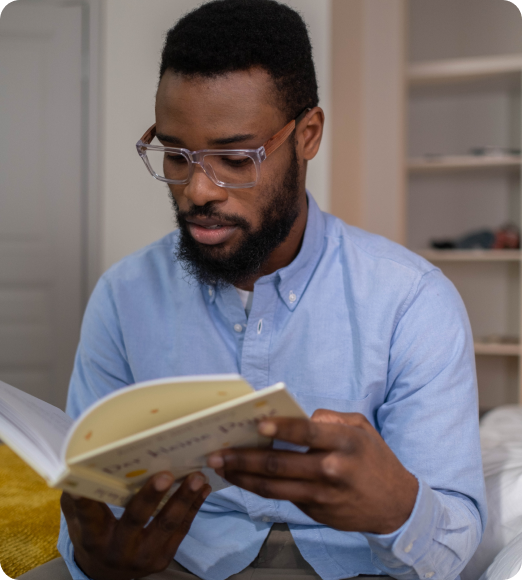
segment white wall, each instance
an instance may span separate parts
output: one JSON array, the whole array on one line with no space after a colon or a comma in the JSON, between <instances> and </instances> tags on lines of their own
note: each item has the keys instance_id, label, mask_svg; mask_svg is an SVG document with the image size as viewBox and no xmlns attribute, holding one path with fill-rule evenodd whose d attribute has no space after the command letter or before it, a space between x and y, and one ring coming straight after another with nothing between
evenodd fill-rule
<instances>
[{"instance_id":1,"label":"white wall","mask_svg":"<svg viewBox=\"0 0 522 580\"><path fill-rule=\"evenodd\" d=\"M398 243L404 243L404 183L403 160L404 130L404 85L403 78L405 42L405 0L332 0L332 111L335 118L332 134L332 174L331 203L332 213L350 224L384 236Z\"/></svg>"},{"instance_id":2,"label":"white wall","mask_svg":"<svg viewBox=\"0 0 522 580\"><path fill-rule=\"evenodd\" d=\"M173 228L172 212L168 198L166 186L154 181L146 171L136 152L135 143L154 121L154 103L160 56L165 32L185 13L200 4L200 0L105 0L102 13L102 55L103 79L102 86L101 153L100 206L102 218L101 239L101 266L103 271L124 256L164 235ZM314 50L322 103L328 115L330 95L329 54L330 0L289 0L288 3L299 10L309 25ZM329 127L328 125L321 152L309 167L308 186L324 209L329 208Z\"/></svg>"},{"instance_id":3,"label":"white wall","mask_svg":"<svg viewBox=\"0 0 522 580\"><path fill-rule=\"evenodd\" d=\"M307 186L320 206L325 211L329 211L330 207L331 175L330 163L331 137L331 48L331 0L286 0L286 4L299 11L308 26L314 53L314 59L319 89L320 106L325 110L326 120L325 131L320 151L315 159L308 165Z\"/></svg>"},{"instance_id":4,"label":"white wall","mask_svg":"<svg viewBox=\"0 0 522 580\"><path fill-rule=\"evenodd\" d=\"M409 0L410 18L409 61L435 60L450 58L462 58L487 55L515 54L522 52L522 37L520 33L520 10L512 3L500 0Z\"/></svg>"},{"instance_id":5,"label":"white wall","mask_svg":"<svg viewBox=\"0 0 522 580\"><path fill-rule=\"evenodd\" d=\"M362 162L362 204L361 227L369 231L386 237L398 243L404 243L404 175L402 166L404 139L404 118L403 114L404 96L403 70L405 21L404 5L402 1L384 2L380 0L364 0L363 11L363 52L362 56L363 76L361 85L362 95L362 140L361 144Z\"/></svg>"}]
</instances>

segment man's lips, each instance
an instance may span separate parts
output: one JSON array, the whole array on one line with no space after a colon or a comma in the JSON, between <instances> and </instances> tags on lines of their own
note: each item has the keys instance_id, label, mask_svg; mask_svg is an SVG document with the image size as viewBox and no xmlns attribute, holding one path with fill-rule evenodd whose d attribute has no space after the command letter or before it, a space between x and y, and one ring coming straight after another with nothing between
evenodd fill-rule
<instances>
[{"instance_id":1,"label":"man's lips","mask_svg":"<svg viewBox=\"0 0 522 580\"><path fill-rule=\"evenodd\" d=\"M186 219L190 233L197 242L208 245L214 245L222 243L228 240L233 234L238 227L233 224L229 224L215 218L189 218L191 219Z\"/></svg>"}]
</instances>

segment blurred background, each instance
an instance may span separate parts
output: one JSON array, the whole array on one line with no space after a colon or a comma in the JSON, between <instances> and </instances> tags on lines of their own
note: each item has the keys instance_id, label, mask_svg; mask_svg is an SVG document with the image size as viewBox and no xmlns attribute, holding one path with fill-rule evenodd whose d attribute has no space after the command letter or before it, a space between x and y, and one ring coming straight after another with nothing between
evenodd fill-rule
<instances>
[{"instance_id":1,"label":"blurred background","mask_svg":"<svg viewBox=\"0 0 522 580\"><path fill-rule=\"evenodd\" d=\"M309 166L308 187L321 207L348 222L405 245L437 264L456 285L466 304L475 336L481 410L522 400L520 332L522 321L521 258L519 229L521 220L522 18L516 6L504 0L292 0L287 3L299 10L309 27L327 125L320 153ZM184 13L200 5L200 0L16 0L3 11L0 26L0 379L63 408L84 308L98 277L117 260L170 231L175 226L166 187L150 177L136 152L135 143L153 122L160 54L165 33Z\"/></svg>"}]
</instances>

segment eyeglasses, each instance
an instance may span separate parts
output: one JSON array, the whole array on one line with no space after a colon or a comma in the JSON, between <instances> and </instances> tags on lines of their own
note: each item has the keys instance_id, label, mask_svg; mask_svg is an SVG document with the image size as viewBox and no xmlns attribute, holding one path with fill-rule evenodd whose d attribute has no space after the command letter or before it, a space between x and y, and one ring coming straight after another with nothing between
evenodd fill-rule
<instances>
[{"instance_id":1,"label":"eyeglasses","mask_svg":"<svg viewBox=\"0 0 522 580\"><path fill-rule=\"evenodd\" d=\"M255 186L259 179L261 163L280 147L288 138L299 123L311 109L307 108L295 119L291 121L277 133L260 147L256 149L208 149L196 151L180 148L162 146L156 135L156 124L149 128L136 145L138 153L153 177L160 181L177 185L188 184L194 172L194 165L199 165L210 180L218 186L230 188L247 188Z\"/></svg>"}]
</instances>

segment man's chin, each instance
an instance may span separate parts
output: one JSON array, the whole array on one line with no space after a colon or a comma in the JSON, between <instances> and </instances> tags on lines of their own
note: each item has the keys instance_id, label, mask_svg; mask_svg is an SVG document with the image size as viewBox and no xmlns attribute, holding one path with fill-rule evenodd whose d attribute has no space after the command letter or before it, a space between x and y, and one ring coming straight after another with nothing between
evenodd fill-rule
<instances>
[{"instance_id":1,"label":"man's chin","mask_svg":"<svg viewBox=\"0 0 522 580\"><path fill-rule=\"evenodd\" d=\"M199 242L192 236L188 233L185 239L188 243L183 245L186 251L184 256L196 265L205 267L205 265L214 268L224 268L226 270L234 260L234 257L240 248L243 240L242 235L238 236L239 240L228 240L222 243L210 244L206 244Z\"/></svg>"},{"instance_id":2,"label":"man's chin","mask_svg":"<svg viewBox=\"0 0 522 580\"><path fill-rule=\"evenodd\" d=\"M191 235L192 243L198 254L206 258L221 260L226 260L235 254L241 244L241 241L231 240L227 240L221 243L208 244L200 242Z\"/></svg>"}]
</instances>

